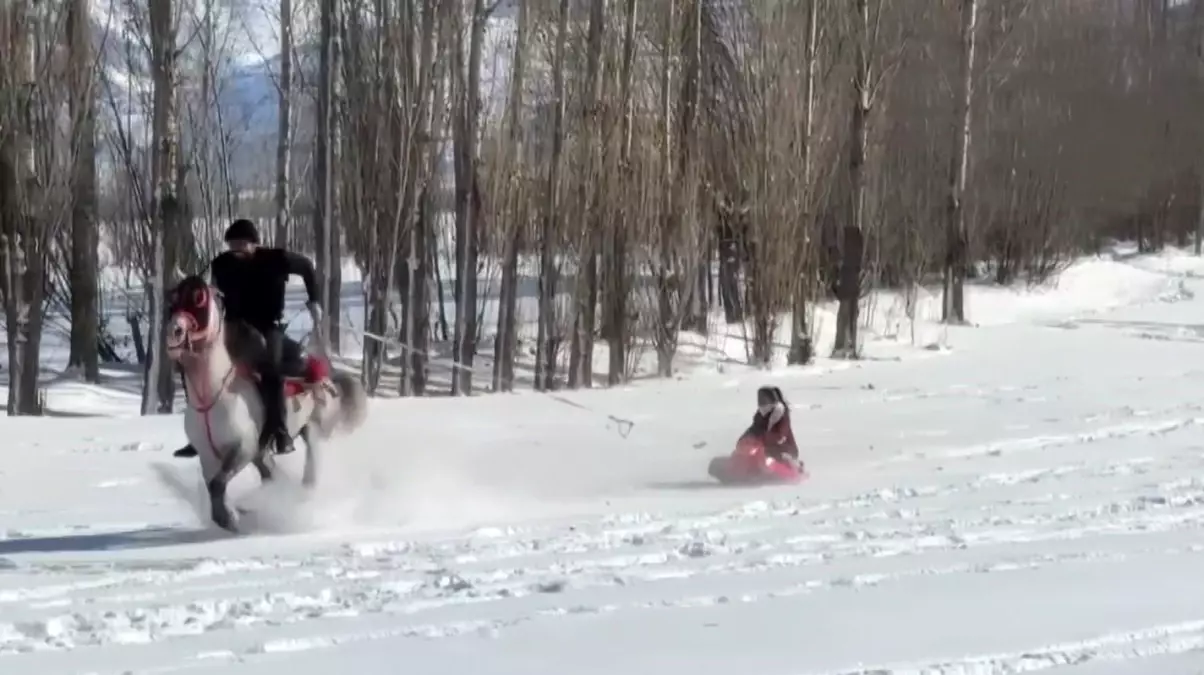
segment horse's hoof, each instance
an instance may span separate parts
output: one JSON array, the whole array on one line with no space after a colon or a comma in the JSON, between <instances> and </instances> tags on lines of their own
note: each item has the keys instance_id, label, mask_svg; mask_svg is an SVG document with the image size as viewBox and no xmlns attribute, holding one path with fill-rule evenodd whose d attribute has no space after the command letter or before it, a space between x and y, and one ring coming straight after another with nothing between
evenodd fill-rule
<instances>
[{"instance_id":1,"label":"horse's hoof","mask_svg":"<svg viewBox=\"0 0 1204 675\"><path fill-rule=\"evenodd\" d=\"M174 451L173 456L177 458L194 458L198 456L197 450L190 445Z\"/></svg>"},{"instance_id":2,"label":"horse's hoof","mask_svg":"<svg viewBox=\"0 0 1204 675\"><path fill-rule=\"evenodd\" d=\"M215 510L212 514L212 519L215 525L233 534L238 534L237 521L231 512L227 510Z\"/></svg>"}]
</instances>

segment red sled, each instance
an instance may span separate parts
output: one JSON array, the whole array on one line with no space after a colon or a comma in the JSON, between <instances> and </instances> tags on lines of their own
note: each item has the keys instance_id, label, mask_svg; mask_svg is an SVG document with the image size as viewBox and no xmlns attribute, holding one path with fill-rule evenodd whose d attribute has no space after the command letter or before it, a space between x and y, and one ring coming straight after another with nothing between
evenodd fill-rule
<instances>
[{"instance_id":1,"label":"red sled","mask_svg":"<svg viewBox=\"0 0 1204 675\"><path fill-rule=\"evenodd\" d=\"M745 485L792 484L800 482L808 476L800 463L797 468L789 462L778 460L765 454L763 441L759 438L746 436L740 439L730 456L713 457L708 467L708 474L723 484L732 485Z\"/></svg>"}]
</instances>

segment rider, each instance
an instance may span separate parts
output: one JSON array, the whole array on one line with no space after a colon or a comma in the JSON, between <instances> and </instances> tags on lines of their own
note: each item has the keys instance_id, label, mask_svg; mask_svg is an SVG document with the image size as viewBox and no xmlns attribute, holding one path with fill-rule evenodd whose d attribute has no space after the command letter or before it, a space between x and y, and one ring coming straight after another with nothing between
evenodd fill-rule
<instances>
[{"instance_id":1,"label":"rider","mask_svg":"<svg viewBox=\"0 0 1204 675\"><path fill-rule=\"evenodd\" d=\"M780 461L788 462L797 468L800 464L799 459L799 452L791 427L789 407L779 387L761 386L757 392L757 409L751 425L744 435L760 438L764 444L766 454Z\"/></svg>"},{"instance_id":2,"label":"rider","mask_svg":"<svg viewBox=\"0 0 1204 675\"><path fill-rule=\"evenodd\" d=\"M210 264L212 282L223 297L226 318L242 322L262 333L266 343L265 355L259 365L260 393L264 404L265 416L261 443L274 438L277 453L288 453L294 449L291 436L287 430L282 368L285 354L301 354L300 344L285 335L282 320L287 282L291 275L300 276L304 282L308 298L307 307L316 331L321 322L322 310L319 300L317 274L313 264L307 257L279 248L261 247L256 225L246 219L238 219L231 224L223 237L229 249L218 255Z\"/></svg>"}]
</instances>

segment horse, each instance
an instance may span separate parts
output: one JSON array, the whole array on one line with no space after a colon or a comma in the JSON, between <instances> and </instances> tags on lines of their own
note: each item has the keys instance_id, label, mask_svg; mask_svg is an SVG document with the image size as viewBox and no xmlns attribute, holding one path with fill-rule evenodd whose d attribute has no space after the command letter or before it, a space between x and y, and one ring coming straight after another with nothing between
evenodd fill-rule
<instances>
[{"instance_id":1,"label":"horse","mask_svg":"<svg viewBox=\"0 0 1204 675\"><path fill-rule=\"evenodd\" d=\"M262 336L247 324L226 319L220 293L201 277L193 274L180 281L172 291L167 304L166 354L180 370L188 403L184 415L186 437L200 462L210 502L212 522L231 533L238 533L238 519L227 503L226 490L230 481L251 463L255 466L263 483L274 480L274 457L267 444L261 442L264 409L254 368L266 346ZM316 484L319 444L338 431L351 432L362 424L367 414L367 395L359 380L351 374L333 371L326 357L311 353L304 356L300 367L284 373L288 433L305 441L305 467L302 484L309 490Z\"/></svg>"}]
</instances>

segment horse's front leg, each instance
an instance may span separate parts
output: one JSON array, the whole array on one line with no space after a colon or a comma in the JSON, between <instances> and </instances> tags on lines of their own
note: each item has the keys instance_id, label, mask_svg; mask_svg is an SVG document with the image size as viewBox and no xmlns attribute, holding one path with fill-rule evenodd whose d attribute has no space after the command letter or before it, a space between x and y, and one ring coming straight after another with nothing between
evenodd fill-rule
<instances>
[{"instance_id":1,"label":"horse's front leg","mask_svg":"<svg viewBox=\"0 0 1204 675\"><path fill-rule=\"evenodd\" d=\"M217 473L207 481L207 487L211 508L211 517L214 523L221 528L234 533L238 532L237 519L227 502L226 495L228 483L247 465L248 459L238 446L233 446L222 453L223 461Z\"/></svg>"},{"instance_id":2,"label":"horse's front leg","mask_svg":"<svg viewBox=\"0 0 1204 675\"><path fill-rule=\"evenodd\" d=\"M272 455L266 448L261 446L253 463L259 474L262 483L266 483L274 481L275 461Z\"/></svg>"}]
</instances>

